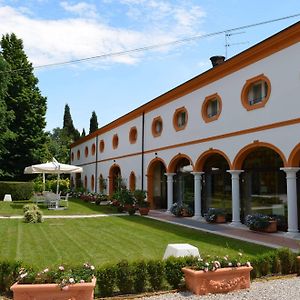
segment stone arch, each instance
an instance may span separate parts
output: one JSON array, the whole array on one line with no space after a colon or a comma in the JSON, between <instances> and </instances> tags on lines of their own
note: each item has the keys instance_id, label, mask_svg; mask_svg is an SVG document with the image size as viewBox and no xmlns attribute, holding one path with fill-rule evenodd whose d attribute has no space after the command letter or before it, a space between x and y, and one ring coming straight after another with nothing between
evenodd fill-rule
<instances>
[{"instance_id":1,"label":"stone arch","mask_svg":"<svg viewBox=\"0 0 300 300\"><path fill-rule=\"evenodd\" d=\"M185 159L189 160L189 161L193 168L194 170L194 166L192 160L188 155L179 153L180 154L178 154L174 157L172 159L169 164L167 169L168 173L174 173L175 171L176 163L177 165L178 161L185 158Z\"/></svg>"},{"instance_id":2,"label":"stone arch","mask_svg":"<svg viewBox=\"0 0 300 300\"><path fill-rule=\"evenodd\" d=\"M167 166L164 160L160 158L155 158L148 163L147 174L147 199L149 202L152 208L156 208L156 205L154 199L154 177L155 167L158 165L156 164L161 164L165 171L167 171Z\"/></svg>"},{"instance_id":3,"label":"stone arch","mask_svg":"<svg viewBox=\"0 0 300 300\"><path fill-rule=\"evenodd\" d=\"M231 168L231 162L227 155L223 152L217 149L209 149L200 155L200 156L197 160L195 164L195 170L196 172L203 171L203 168L206 161L209 157L215 154L218 154L222 156L227 162L230 168Z\"/></svg>"},{"instance_id":4,"label":"stone arch","mask_svg":"<svg viewBox=\"0 0 300 300\"><path fill-rule=\"evenodd\" d=\"M260 148L268 148L276 152L281 158L283 162L284 167L288 166L287 165L287 161L285 157L285 156L281 150L272 144L263 142L255 142L253 143L248 145L241 149L235 157L233 162L232 165L232 170L240 170L242 167L244 161L248 154L254 150Z\"/></svg>"},{"instance_id":5,"label":"stone arch","mask_svg":"<svg viewBox=\"0 0 300 300\"><path fill-rule=\"evenodd\" d=\"M296 145L289 156L288 162L288 166L291 167L299 167L300 165L300 143Z\"/></svg>"},{"instance_id":6,"label":"stone arch","mask_svg":"<svg viewBox=\"0 0 300 300\"><path fill-rule=\"evenodd\" d=\"M109 194L111 197L115 190L115 181L117 176L121 176L121 169L119 165L117 164L113 164L110 169L109 172Z\"/></svg>"}]
</instances>

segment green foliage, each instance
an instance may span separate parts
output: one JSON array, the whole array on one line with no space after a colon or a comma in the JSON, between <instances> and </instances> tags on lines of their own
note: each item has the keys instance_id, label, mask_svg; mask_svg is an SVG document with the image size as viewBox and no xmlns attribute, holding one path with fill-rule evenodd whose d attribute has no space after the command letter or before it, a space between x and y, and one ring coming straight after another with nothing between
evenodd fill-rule
<instances>
[{"instance_id":1,"label":"green foliage","mask_svg":"<svg viewBox=\"0 0 300 300\"><path fill-rule=\"evenodd\" d=\"M94 110L92 113L91 119L90 117L90 125L89 134L96 131L98 129L98 125L97 116Z\"/></svg>"},{"instance_id":2,"label":"green foliage","mask_svg":"<svg viewBox=\"0 0 300 300\"><path fill-rule=\"evenodd\" d=\"M157 291L162 289L163 282L165 273L164 270L164 265L162 261L160 260L150 260L147 264L147 271L149 275L149 283L153 290Z\"/></svg>"},{"instance_id":3,"label":"green foliage","mask_svg":"<svg viewBox=\"0 0 300 300\"><path fill-rule=\"evenodd\" d=\"M296 256L294 253L293 254L289 248L283 248L278 250L278 256L281 263L281 273L284 274L289 274L295 272L296 268Z\"/></svg>"},{"instance_id":4,"label":"green foliage","mask_svg":"<svg viewBox=\"0 0 300 300\"><path fill-rule=\"evenodd\" d=\"M10 290L10 286L15 282L18 275L19 269L21 265L21 262L15 261L0 261L0 293L8 293Z\"/></svg>"},{"instance_id":5,"label":"green foliage","mask_svg":"<svg viewBox=\"0 0 300 300\"><path fill-rule=\"evenodd\" d=\"M205 220L210 223L216 222L217 217L220 216L225 216L226 214L225 210L220 208L209 208L208 212L205 215Z\"/></svg>"},{"instance_id":6,"label":"green foliage","mask_svg":"<svg viewBox=\"0 0 300 300\"><path fill-rule=\"evenodd\" d=\"M27 204L29 205L24 205L23 209L24 213L24 222L27 223L42 223L43 221L43 215L37 205L31 204Z\"/></svg>"},{"instance_id":7,"label":"green foliage","mask_svg":"<svg viewBox=\"0 0 300 300\"><path fill-rule=\"evenodd\" d=\"M5 97L7 93L7 85L9 80L10 74L8 71L8 65L5 61L0 54L0 129L1 127L0 134L0 162L2 159L3 154L7 153L7 149L6 146L8 141L12 139L13 136L11 131L9 130L8 126L12 120L13 118L13 112L7 110L7 106L5 101ZM2 163L0 163L0 176L3 175L4 171L2 169Z\"/></svg>"},{"instance_id":8,"label":"green foliage","mask_svg":"<svg viewBox=\"0 0 300 300\"><path fill-rule=\"evenodd\" d=\"M23 44L22 40L17 38L15 34L6 34L1 38L0 45L2 49L1 54L12 71L9 76L7 84L7 91L4 98L7 110L13 114L11 121L8 125L8 129L13 133L6 142L6 153L4 153L0 168L2 171L1 180L10 180L13 178L18 180L26 178L23 172L25 167L36 163L45 157L47 137L44 131L46 124L45 118L46 112L46 98L42 96L38 87L38 79L34 76L32 64L29 61L23 49Z\"/></svg>"},{"instance_id":9,"label":"green foliage","mask_svg":"<svg viewBox=\"0 0 300 300\"><path fill-rule=\"evenodd\" d=\"M66 136L68 136L74 141L78 140L80 138L80 134L78 130L74 128L73 122L70 111L70 108L68 104L65 105L64 116L63 125L63 129L65 132Z\"/></svg>"},{"instance_id":10,"label":"green foliage","mask_svg":"<svg viewBox=\"0 0 300 300\"><path fill-rule=\"evenodd\" d=\"M48 151L49 153L47 158L49 160L55 157L59 162L69 164L70 160L70 146L72 142L73 144L73 137L69 135L65 129L61 129L58 127L52 130L52 133L48 133L49 135Z\"/></svg>"},{"instance_id":11,"label":"green foliage","mask_svg":"<svg viewBox=\"0 0 300 300\"><path fill-rule=\"evenodd\" d=\"M178 288L180 283L183 278L183 273L181 269L186 265L186 260L185 258L181 258L169 257L165 262L165 273L168 284L169 283L172 288L176 289Z\"/></svg>"},{"instance_id":12,"label":"green foliage","mask_svg":"<svg viewBox=\"0 0 300 300\"><path fill-rule=\"evenodd\" d=\"M112 296L113 293L116 280L115 281L116 274L116 270L115 266L111 265L107 266L105 266L97 270L96 274L97 280L97 284L100 296L105 297Z\"/></svg>"},{"instance_id":13,"label":"green foliage","mask_svg":"<svg viewBox=\"0 0 300 300\"><path fill-rule=\"evenodd\" d=\"M133 282L134 284L132 266L127 262L129 261L123 260L119 262L116 267L116 282L117 286L122 294L127 294L132 292L133 288Z\"/></svg>"},{"instance_id":14,"label":"green foliage","mask_svg":"<svg viewBox=\"0 0 300 300\"><path fill-rule=\"evenodd\" d=\"M11 194L12 198L13 201L18 200L26 200L30 199L33 193L33 183L31 182L12 182L0 181L0 197L1 201L3 199L5 194Z\"/></svg>"},{"instance_id":15,"label":"green foliage","mask_svg":"<svg viewBox=\"0 0 300 300\"><path fill-rule=\"evenodd\" d=\"M144 291L145 291L147 282L147 265L145 261L138 261L140 262L133 263L133 279L134 291L140 293Z\"/></svg>"},{"instance_id":16,"label":"green foliage","mask_svg":"<svg viewBox=\"0 0 300 300\"><path fill-rule=\"evenodd\" d=\"M270 224L271 221L273 221L273 218L267 215L259 214L254 214L252 215L247 215L245 219L245 224L252 230L259 230L267 228Z\"/></svg>"}]
</instances>

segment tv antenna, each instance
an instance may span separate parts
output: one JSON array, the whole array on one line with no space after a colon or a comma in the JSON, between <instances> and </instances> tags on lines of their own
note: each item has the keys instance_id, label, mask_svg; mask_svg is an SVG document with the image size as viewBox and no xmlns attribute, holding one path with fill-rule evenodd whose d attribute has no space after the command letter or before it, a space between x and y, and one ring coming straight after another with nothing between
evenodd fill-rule
<instances>
[{"instance_id":1,"label":"tv antenna","mask_svg":"<svg viewBox=\"0 0 300 300\"><path fill-rule=\"evenodd\" d=\"M228 48L235 45L248 44L249 42L250 41L243 42L231 43L230 41L230 37L234 35L244 34L245 32L246 31L243 31L239 32L225 32L225 59L227 59L228 53Z\"/></svg>"}]
</instances>

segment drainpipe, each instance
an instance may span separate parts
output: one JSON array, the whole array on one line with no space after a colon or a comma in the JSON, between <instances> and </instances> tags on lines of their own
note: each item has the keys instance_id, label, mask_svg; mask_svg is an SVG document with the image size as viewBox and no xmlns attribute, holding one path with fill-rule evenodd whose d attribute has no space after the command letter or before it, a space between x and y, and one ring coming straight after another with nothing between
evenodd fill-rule
<instances>
[{"instance_id":1,"label":"drainpipe","mask_svg":"<svg viewBox=\"0 0 300 300\"><path fill-rule=\"evenodd\" d=\"M97 164L98 160L98 135L96 135L96 156L95 161L96 159L95 164L95 191L97 194L97 186L98 180L97 176L98 170Z\"/></svg>"},{"instance_id":2,"label":"drainpipe","mask_svg":"<svg viewBox=\"0 0 300 300\"><path fill-rule=\"evenodd\" d=\"M144 132L145 126L145 113L143 110L142 119L142 155L141 164L142 162L141 171L141 189L144 190L144 140L145 136Z\"/></svg>"}]
</instances>

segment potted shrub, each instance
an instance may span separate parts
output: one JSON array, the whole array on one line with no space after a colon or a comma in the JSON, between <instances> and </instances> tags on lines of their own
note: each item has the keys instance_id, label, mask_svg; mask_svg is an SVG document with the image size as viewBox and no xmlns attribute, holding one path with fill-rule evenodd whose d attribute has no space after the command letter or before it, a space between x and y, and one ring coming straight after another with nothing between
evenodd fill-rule
<instances>
[{"instance_id":1,"label":"potted shrub","mask_svg":"<svg viewBox=\"0 0 300 300\"><path fill-rule=\"evenodd\" d=\"M226 213L224 209L218 208L209 208L208 212L205 215L205 220L210 223L225 223L226 221Z\"/></svg>"},{"instance_id":2,"label":"potted shrub","mask_svg":"<svg viewBox=\"0 0 300 300\"><path fill-rule=\"evenodd\" d=\"M94 266L86 263L82 267L68 268L62 265L57 268L53 269L47 268L40 272L37 272L31 269L20 268L19 273L18 281L10 288L13 292L14 296L14 300L49 299L64 300L73 299L90 300L94 299L94 290L96 283L96 279L94 276Z\"/></svg>"},{"instance_id":3,"label":"potted shrub","mask_svg":"<svg viewBox=\"0 0 300 300\"><path fill-rule=\"evenodd\" d=\"M131 215L133 215L137 209L136 205L136 201L131 191L130 192L127 188L123 188L114 194L117 194L117 199L122 207L124 207L124 211L125 210Z\"/></svg>"},{"instance_id":4,"label":"potted shrub","mask_svg":"<svg viewBox=\"0 0 300 300\"><path fill-rule=\"evenodd\" d=\"M178 217L189 217L193 216L193 210L186 204L182 203L178 204L179 203L174 203L171 207L170 212L171 210L171 213Z\"/></svg>"},{"instance_id":5,"label":"potted shrub","mask_svg":"<svg viewBox=\"0 0 300 300\"><path fill-rule=\"evenodd\" d=\"M259 214L255 214L251 215L247 215L245 219L245 222L246 226L250 228L250 230L260 231L265 232L269 232L269 233L278 231L277 230L277 221L271 217L267 215Z\"/></svg>"},{"instance_id":6,"label":"potted shrub","mask_svg":"<svg viewBox=\"0 0 300 300\"><path fill-rule=\"evenodd\" d=\"M227 256L221 258L213 259L208 256L205 258L199 259L193 266L182 268L185 278L185 282L188 289L197 295L204 295L210 293L225 293L236 290L250 288L250 271L253 269L249 262L242 262L242 255L240 252L238 258L231 259Z\"/></svg>"},{"instance_id":7,"label":"potted shrub","mask_svg":"<svg viewBox=\"0 0 300 300\"><path fill-rule=\"evenodd\" d=\"M146 191L137 189L137 190L134 191L133 194L134 197L138 206L138 209L141 215L148 215L150 208L150 204L146 199Z\"/></svg>"}]
</instances>

